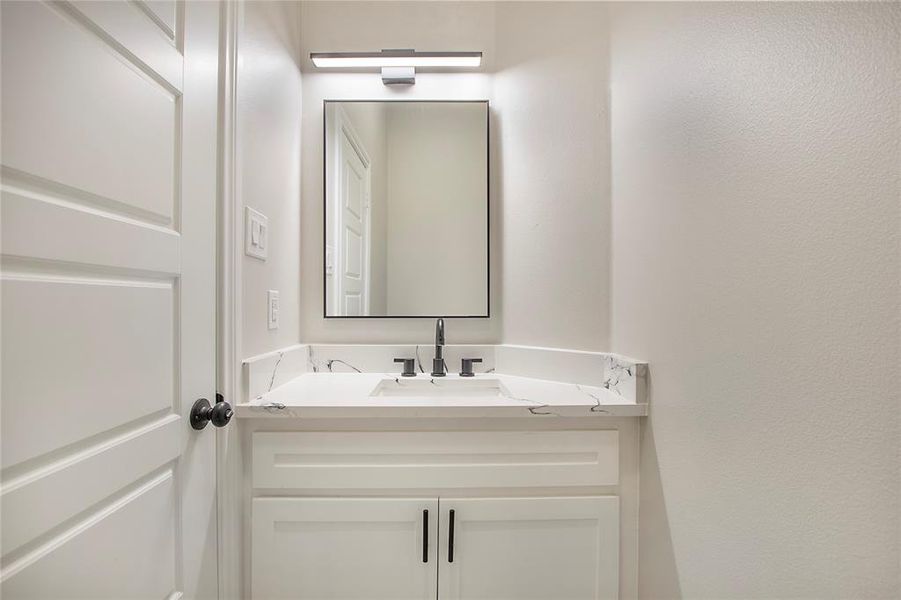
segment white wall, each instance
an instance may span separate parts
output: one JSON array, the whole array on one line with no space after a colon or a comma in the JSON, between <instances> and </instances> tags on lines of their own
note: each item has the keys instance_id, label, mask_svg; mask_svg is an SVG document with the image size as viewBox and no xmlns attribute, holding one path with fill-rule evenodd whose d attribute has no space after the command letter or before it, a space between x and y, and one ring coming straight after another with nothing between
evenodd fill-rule
<instances>
[{"instance_id":1,"label":"white wall","mask_svg":"<svg viewBox=\"0 0 901 600\"><path fill-rule=\"evenodd\" d=\"M715 3L620 6L612 25L613 286L612 347L650 361L652 413L643 435L641 504L641 595L645 598L898 598L899 576L899 181L901 4L716 4Z\"/></svg>"},{"instance_id":2,"label":"white wall","mask_svg":"<svg viewBox=\"0 0 901 600\"><path fill-rule=\"evenodd\" d=\"M300 162L301 76L299 66L299 5L295 3L256 1L243 4L244 21L238 37L239 65L237 80L237 142L239 146L239 188L242 220L244 206L251 206L269 218L269 254L266 262L245 256L242 263L243 295L243 311L242 356L248 357L294 344L299 341L300 199ZM280 328L270 331L267 327L267 292L270 288L280 292Z\"/></svg>"},{"instance_id":3,"label":"white wall","mask_svg":"<svg viewBox=\"0 0 901 600\"><path fill-rule=\"evenodd\" d=\"M468 104L423 103L416 105L388 105L389 215L387 233L388 315L474 315L486 313L488 264L487 245L487 165L486 106L480 103Z\"/></svg>"}]
</instances>

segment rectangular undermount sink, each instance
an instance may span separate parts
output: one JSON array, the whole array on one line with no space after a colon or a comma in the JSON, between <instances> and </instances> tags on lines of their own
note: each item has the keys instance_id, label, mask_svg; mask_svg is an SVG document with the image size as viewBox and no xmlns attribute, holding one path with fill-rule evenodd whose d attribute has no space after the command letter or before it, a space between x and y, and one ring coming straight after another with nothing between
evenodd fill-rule
<instances>
[{"instance_id":1,"label":"rectangular undermount sink","mask_svg":"<svg viewBox=\"0 0 901 600\"><path fill-rule=\"evenodd\" d=\"M510 394L498 379L484 379L480 378L468 379L413 378L406 379L398 378L396 379L382 379L369 395L372 397L424 397L509 398Z\"/></svg>"}]
</instances>

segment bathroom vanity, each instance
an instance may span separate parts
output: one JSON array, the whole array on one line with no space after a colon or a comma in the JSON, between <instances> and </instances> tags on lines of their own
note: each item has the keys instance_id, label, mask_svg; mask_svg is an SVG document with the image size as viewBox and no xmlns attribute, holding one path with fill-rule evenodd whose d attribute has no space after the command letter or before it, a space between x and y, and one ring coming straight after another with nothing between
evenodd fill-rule
<instances>
[{"instance_id":1,"label":"bathroom vanity","mask_svg":"<svg viewBox=\"0 0 901 600\"><path fill-rule=\"evenodd\" d=\"M637 597L638 418L647 414L645 363L613 354L502 345L445 345L445 317L488 319L491 313L487 101L326 101L324 106L323 319L436 318L434 345L299 345L244 362L244 402L234 407L242 430L245 596L262 599L291 598L558 600L630 598Z\"/></svg>"},{"instance_id":2,"label":"bathroom vanity","mask_svg":"<svg viewBox=\"0 0 901 600\"><path fill-rule=\"evenodd\" d=\"M242 429L246 476L248 595L257 598L613 598L634 596L637 573L637 520L638 418L647 412L645 400L646 364L616 355L503 346L446 346L447 365L459 365L463 356L483 359L474 377L432 377L428 370L434 350L426 346L298 346L281 353L258 357L245 363L248 401L235 407ZM416 377L401 377L392 360L397 357L416 358Z\"/></svg>"}]
</instances>

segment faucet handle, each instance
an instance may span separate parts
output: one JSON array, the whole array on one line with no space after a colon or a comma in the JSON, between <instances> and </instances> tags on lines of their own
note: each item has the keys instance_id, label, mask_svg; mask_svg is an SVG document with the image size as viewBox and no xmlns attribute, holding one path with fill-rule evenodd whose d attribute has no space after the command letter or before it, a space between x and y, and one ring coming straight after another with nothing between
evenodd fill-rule
<instances>
[{"instance_id":1,"label":"faucet handle","mask_svg":"<svg viewBox=\"0 0 901 600\"><path fill-rule=\"evenodd\" d=\"M470 377L474 376L473 367L473 363L482 363L484 359L480 358L462 358L461 371L459 374L462 377Z\"/></svg>"},{"instance_id":2,"label":"faucet handle","mask_svg":"<svg viewBox=\"0 0 901 600\"><path fill-rule=\"evenodd\" d=\"M393 363L403 363L403 370L400 376L407 377L412 377L416 376L414 365L415 359L411 358L394 358Z\"/></svg>"}]
</instances>

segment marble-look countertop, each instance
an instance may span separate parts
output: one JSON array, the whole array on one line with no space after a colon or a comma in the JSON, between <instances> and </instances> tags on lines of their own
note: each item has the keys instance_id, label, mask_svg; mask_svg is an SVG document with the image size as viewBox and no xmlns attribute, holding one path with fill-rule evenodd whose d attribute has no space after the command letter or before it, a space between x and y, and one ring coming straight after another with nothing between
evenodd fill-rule
<instances>
[{"instance_id":1,"label":"marble-look countertop","mask_svg":"<svg viewBox=\"0 0 901 600\"><path fill-rule=\"evenodd\" d=\"M479 374L472 378L465 378L466 382L499 383L505 392L494 396L455 395L445 389L438 395L372 396L373 391L381 384L401 386L409 382L427 389L429 385L453 387L461 377L451 374L443 378L433 378L427 374L420 374L413 378L401 378L395 373L329 373L315 372L301 375L247 403L236 405L236 415L240 418L290 417L297 418L397 417L519 417L524 416L549 417L634 417L647 415L647 404L636 403L606 388L495 373Z\"/></svg>"}]
</instances>

